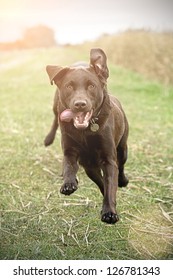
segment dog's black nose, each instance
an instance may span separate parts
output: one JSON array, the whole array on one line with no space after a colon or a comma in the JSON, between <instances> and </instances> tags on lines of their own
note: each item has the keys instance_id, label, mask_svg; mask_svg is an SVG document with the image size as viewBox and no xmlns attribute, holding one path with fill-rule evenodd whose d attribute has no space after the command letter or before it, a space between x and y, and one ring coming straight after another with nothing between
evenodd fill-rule
<instances>
[{"instance_id":1,"label":"dog's black nose","mask_svg":"<svg viewBox=\"0 0 173 280\"><path fill-rule=\"evenodd\" d=\"M78 109L84 109L86 107L87 103L85 100L76 100L74 103L75 108Z\"/></svg>"}]
</instances>

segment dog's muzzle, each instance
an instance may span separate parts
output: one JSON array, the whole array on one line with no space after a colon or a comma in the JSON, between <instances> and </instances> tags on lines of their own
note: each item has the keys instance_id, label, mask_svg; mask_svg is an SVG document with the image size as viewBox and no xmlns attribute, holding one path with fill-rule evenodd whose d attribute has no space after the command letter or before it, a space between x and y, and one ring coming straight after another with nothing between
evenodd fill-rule
<instances>
[{"instance_id":1,"label":"dog's muzzle","mask_svg":"<svg viewBox=\"0 0 173 280\"><path fill-rule=\"evenodd\" d=\"M85 129L89 126L90 122L91 119L93 114L93 110L92 110L88 112L74 112L70 109L65 109L60 115L60 120L63 122L70 122L72 119L74 126L78 129Z\"/></svg>"}]
</instances>

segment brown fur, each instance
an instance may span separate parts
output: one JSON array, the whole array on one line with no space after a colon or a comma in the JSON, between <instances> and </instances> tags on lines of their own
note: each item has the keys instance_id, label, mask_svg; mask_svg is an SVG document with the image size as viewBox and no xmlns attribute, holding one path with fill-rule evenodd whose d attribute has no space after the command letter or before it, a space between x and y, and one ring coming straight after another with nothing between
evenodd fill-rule
<instances>
[{"instance_id":1,"label":"brown fur","mask_svg":"<svg viewBox=\"0 0 173 280\"><path fill-rule=\"evenodd\" d=\"M48 146L53 142L59 124L62 136L62 147L64 155L64 163L63 174L64 182L61 188L61 193L68 195L77 190L78 183L76 176L78 169L78 163L83 166L88 177L94 181L98 186L103 196L103 205L101 215L101 221L108 223L115 223L119 220L116 210L116 194L118 185L121 187L128 185L128 180L124 174L124 167L127 157L127 151L128 123L126 117L119 101L114 97L108 94L106 85L109 74L106 61L107 59L105 53L100 49L92 49L90 55L90 64L79 63L75 64L70 67L47 66L47 70L51 83L55 83L58 87L55 95L53 108L55 116L51 129L45 140L45 145ZM79 129L74 126L73 120L67 122L60 120L60 114L68 109L75 113L81 111L85 113L89 111L93 110L93 114L89 124L85 129ZM91 131L92 122L97 123L99 128L96 132Z\"/></svg>"}]
</instances>

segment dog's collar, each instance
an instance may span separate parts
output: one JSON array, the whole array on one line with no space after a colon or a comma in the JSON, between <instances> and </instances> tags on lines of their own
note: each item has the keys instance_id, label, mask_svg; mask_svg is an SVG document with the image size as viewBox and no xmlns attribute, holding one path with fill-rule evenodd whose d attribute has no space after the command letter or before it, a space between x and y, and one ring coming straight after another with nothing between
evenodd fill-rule
<instances>
[{"instance_id":1,"label":"dog's collar","mask_svg":"<svg viewBox=\"0 0 173 280\"><path fill-rule=\"evenodd\" d=\"M101 114L102 107L105 101L106 97L105 94L102 102L98 110L97 114L93 117L91 118L90 123L90 129L92 132L96 132L100 129L100 125L98 124L99 118L100 112Z\"/></svg>"}]
</instances>

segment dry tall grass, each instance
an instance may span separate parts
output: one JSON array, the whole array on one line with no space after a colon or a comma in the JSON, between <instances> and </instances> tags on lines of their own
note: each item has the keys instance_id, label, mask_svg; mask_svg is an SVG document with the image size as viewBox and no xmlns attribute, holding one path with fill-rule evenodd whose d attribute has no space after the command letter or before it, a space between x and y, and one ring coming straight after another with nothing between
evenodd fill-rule
<instances>
[{"instance_id":1,"label":"dry tall grass","mask_svg":"<svg viewBox=\"0 0 173 280\"><path fill-rule=\"evenodd\" d=\"M125 32L115 35L105 35L101 37L96 41L92 44L103 48L107 54L109 59L114 63L122 66L131 70L138 72L148 78L154 79L162 82L166 84L173 84L173 32L165 32L159 33L150 31L140 30L129 30Z\"/></svg>"}]
</instances>

